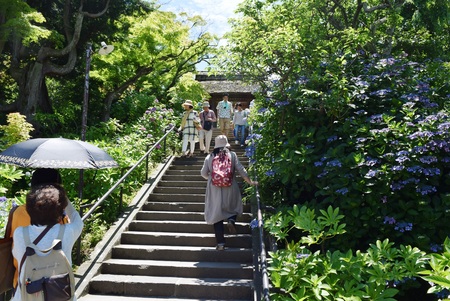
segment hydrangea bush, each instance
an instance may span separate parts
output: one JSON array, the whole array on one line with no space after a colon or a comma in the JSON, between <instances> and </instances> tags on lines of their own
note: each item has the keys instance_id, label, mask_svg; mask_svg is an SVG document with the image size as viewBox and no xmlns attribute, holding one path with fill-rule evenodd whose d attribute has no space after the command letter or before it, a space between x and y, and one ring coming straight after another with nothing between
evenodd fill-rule
<instances>
[{"instance_id":1,"label":"hydrangea bush","mask_svg":"<svg viewBox=\"0 0 450 301\"><path fill-rule=\"evenodd\" d=\"M278 212L266 220L265 226L267 230L284 247L270 253L270 263L269 272L272 283L271 300L375 300L394 301L396 296L400 294L400 287L418 277L419 273L424 273L427 260L426 253L417 248L401 245L397 247L387 239L379 240L369 245L366 251L340 250L323 250L324 243L345 233L346 225L342 223L344 216L330 206L325 210L320 210L320 214L316 214L315 210L295 205L292 208ZM300 238L294 240L290 239L293 231L301 232Z\"/></svg>"},{"instance_id":2,"label":"hydrangea bush","mask_svg":"<svg viewBox=\"0 0 450 301\"><path fill-rule=\"evenodd\" d=\"M260 164L260 175L264 178L266 202L281 203L285 201L293 203L308 202L322 208L331 204L338 206L347 217L352 240L345 244L353 247L359 243L368 244L373 238L388 237L397 242L412 244L428 250L443 242L450 229L442 225L442 221L448 218L450 170L450 117L446 107L449 99L449 89L444 76L447 72L442 62L417 63L409 61L406 56L388 59L359 57L354 54L352 63L345 64L339 78L327 79L329 91L319 92L319 88L323 89L324 82L302 78L292 90L289 99L281 101L273 97L259 101L259 132L263 142L258 144L256 155ZM329 97L343 94L335 91L339 86L348 99L337 99L334 105ZM283 115L285 122L281 127L279 121ZM325 74L332 72L326 68ZM268 199L275 195L274 201ZM282 193L276 196L278 189Z\"/></svg>"},{"instance_id":3,"label":"hydrangea bush","mask_svg":"<svg viewBox=\"0 0 450 301\"><path fill-rule=\"evenodd\" d=\"M331 205L339 208L344 217L347 232L325 243L325 250L365 249L377 240L389 239L395 246L408 245L429 252L441 251L443 242L450 232L450 225L444 221L449 219L450 191L450 165L449 64L441 61L414 62L405 54L395 57L368 56L364 53L334 54L311 63L311 72L300 75L286 88L286 81L282 85L276 80L272 82L271 89L260 95L254 112L255 132L258 142L248 147L247 153L258 163L253 166L258 172L262 198L264 203L278 206L282 205L303 204L319 210Z\"/></svg>"}]
</instances>

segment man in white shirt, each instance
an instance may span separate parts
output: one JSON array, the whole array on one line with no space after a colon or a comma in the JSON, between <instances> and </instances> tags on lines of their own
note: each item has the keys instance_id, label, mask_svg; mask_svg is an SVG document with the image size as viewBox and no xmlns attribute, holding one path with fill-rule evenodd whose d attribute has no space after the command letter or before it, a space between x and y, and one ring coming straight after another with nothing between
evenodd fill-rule
<instances>
[{"instance_id":1,"label":"man in white shirt","mask_svg":"<svg viewBox=\"0 0 450 301\"><path fill-rule=\"evenodd\" d=\"M228 93L224 93L226 94L223 94L223 100L218 103L216 107L217 113L219 120L219 127L221 131L222 135L228 136L228 132L230 128L230 123L233 112L233 108L232 103L228 101Z\"/></svg>"}]
</instances>

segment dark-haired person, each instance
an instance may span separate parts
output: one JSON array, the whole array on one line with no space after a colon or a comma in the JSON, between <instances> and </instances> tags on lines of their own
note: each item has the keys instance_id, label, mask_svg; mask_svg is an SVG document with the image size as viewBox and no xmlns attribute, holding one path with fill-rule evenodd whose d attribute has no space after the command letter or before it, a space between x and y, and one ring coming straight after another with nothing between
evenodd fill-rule
<instances>
[{"instance_id":1,"label":"dark-haired person","mask_svg":"<svg viewBox=\"0 0 450 301\"><path fill-rule=\"evenodd\" d=\"M217 244L216 249L222 251L225 249L224 227L223 221L227 219L229 232L233 234L236 233L235 224L237 216L243 213L243 209L242 198L239 186L236 180L236 172L240 174L243 179L250 185L255 185L258 183L251 180L248 175L245 168L240 162L236 154L228 149L229 145L226 135L220 135L215 138L215 149L205 159L201 172L202 177L208 180L205 197L205 206L204 213L206 224L213 224ZM233 173L232 184L228 187L219 187L214 185L211 178L213 161L215 157L222 154L231 158L231 165Z\"/></svg>"},{"instance_id":2,"label":"dark-haired person","mask_svg":"<svg viewBox=\"0 0 450 301\"><path fill-rule=\"evenodd\" d=\"M36 245L42 250L50 248L53 242L58 236L64 212L69 216L70 223L66 224L64 230L64 235L62 239L62 249L70 264L72 264L71 253L74 244L82 232L83 222L80 216L68 199L65 190L58 184L44 184L33 187L26 197L26 209L30 217L31 225L24 227L20 227L15 230L13 237L14 244L12 252L15 259L20 262L26 250L25 231L28 231L29 235L30 241L34 241L48 226L52 227ZM21 301L21 293L16 293L11 301ZM25 284L25 280L21 275L21 271L19 271L19 285Z\"/></svg>"},{"instance_id":3,"label":"dark-haired person","mask_svg":"<svg viewBox=\"0 0 450 301\"><path fill-rule=\"evenodd\" d=\"M247 122L248 113L245 109L244 111L241 103L237 103L236 106L236 110L234 111L233 122L234 131L233 131L235 139L235 143L241 145L239 146L244 147L246 135L245 137Z\"/></svg>"},{"instance_id":4,"label":"dark-haired person","mask_svg":"<svg viewBox=\"0 0 450 301\"><path fill-rule=\"evenodd\" d=\"M32 175L31 182L31 188L35 187L42 184L51 183L61 184L62 182L60 174L57 169L47 168L39 168L34 171ZM30 225L31 223L30 217L26 209L26 205L20 205L14 210L11 225L11 237L13 237L14 232L18 227L22 227ZM14 260L14 265L16 269L13 281L14 288L17 286L18 272L17 270L18 264L16 260ZM66 216L62 221L62 223L68 223L68 219Z\"/></svg>"},{"instance_id":5,"label":"dark-haired person","mask_svg":"<svg viewBox=\"0 0 450 301\"><path fill-rule=\"evenodd\" d=\"M233 112L233 108L232 103L228 101L228 93L224 93L226 94L223 94L223 99L216 105L217 115L219 119L219 127L222 135L228 136L228 132L230 128L230 124Z\"/></svg>"}]
</instances>

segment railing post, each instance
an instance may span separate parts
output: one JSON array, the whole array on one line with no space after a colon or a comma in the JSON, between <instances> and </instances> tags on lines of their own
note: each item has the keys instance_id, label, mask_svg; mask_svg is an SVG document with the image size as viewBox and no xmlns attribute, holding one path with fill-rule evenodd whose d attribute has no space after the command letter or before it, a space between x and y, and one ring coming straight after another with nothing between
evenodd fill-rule
<instances>
[{"instance_id":1,"label":"railing post","mask_svg":"<svg viewBox=\"0 0 450 301\"><path fill-rule=\"evenodd\" d=\"M149 157L149 153L148 155L147 151L148 153L149 147L147 144L146 149L147 156L146 154L146 160L145 169L146 167L145 176L145 182L149 181L148 180L148 171Z\"/></svg>"},{"instance_id":2,"label":"railing post","mask_svg":"<svg viewBox=\"0 0 450 301\"><path fill-rule=\"evenodd\" d=\"M82 235L80 235L77 240L76 260L75 262L78 267L81 263L81 239ZM80 216L83 216L83 207L80 199L80 203L79 212Z\"/></svg>"},{"instance_id":3,"label":"railing post","mask_svg":"<svg viewBox=\"0 0 450 301\"><path fill-rule=\"evenodd\" d=\"M119 204L118 215L119 217L122 211L123 203L123 185L121 185L120 188L120 197ZM124 172L124 170L127 168L122 168L121 171L121 177L123 176Z\"/></svg>"},{"instance_id":4,"label":"railing post","mask_svg":"<svg viewBox=\"0 0 450 301\"><path fill-rule=\"evenodd\" d=\"M166 158L166 145L167 137L168 136L164 135L165 137L163 141L163 150L164 158ZM164 129L164 134L168 133L167 132L167 128Z\"/></svg>"}]
</instances>

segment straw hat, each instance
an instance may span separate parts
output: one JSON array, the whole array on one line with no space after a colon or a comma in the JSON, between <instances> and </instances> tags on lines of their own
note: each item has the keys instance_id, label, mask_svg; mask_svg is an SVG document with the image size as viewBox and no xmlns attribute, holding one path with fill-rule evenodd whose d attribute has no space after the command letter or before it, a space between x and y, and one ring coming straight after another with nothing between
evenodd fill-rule
<instances>
[{"instance_id":1,"label":"straw hat","mask_svg":"<svg viewBox=\"0 0 450 301\"><path fill-rule=\"evenodd\" d=\"M188 106L192 106L193 108L193 105L192 100L185 100L185 102L181 105L183 106L187 105Z\"/></svg>"},{"instance_id":2,"label":"straw hat","mask_svg":"<svg viewBox=\"0 0 450 301\"><path fill-rule=\"evenodd\" d=\"M220 135L215 138L215 143L214 148L217 148L230 147L230 145L226 136L224 135Z\"/></svg>"},{"instance_id":3,"label":"straw hat","mask_svg":"<svg viewBox=\"0 0 450 301\"><path fill-rule=\"evenodd\" d=\"M203 107L210 107L210 105L208 101L207 101L203 102L202 108Z\"/></svg>"}]
</instances>

